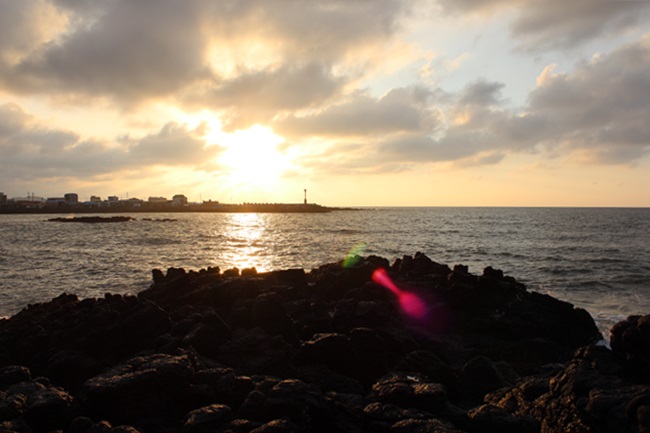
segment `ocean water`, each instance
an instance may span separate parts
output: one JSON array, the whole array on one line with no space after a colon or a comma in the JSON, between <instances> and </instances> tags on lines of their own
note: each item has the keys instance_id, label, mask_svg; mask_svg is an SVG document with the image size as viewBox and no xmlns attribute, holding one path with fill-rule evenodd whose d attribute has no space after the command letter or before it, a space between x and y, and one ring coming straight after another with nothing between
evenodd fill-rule
<instances>
[{"instance_id":1,"label":"ocean water","mask_svg":"<svg viewBox=\"0 0 650 433\"><path fill-rule=\"evenodd\" d=\"M439 263L468 265L471 273L480 274L485 266L497 267L526 285L529 290L550 294L589 311L605 335L613 324L629 315L650 313L650 209L578 208L375 208L322 214L222 214L218 213L132 214L137 220L124 223L90 224L47 222L51 215L0 215L0 316L9 316L31 303L46 301L64 292L74 293L81 297L99 297L106 293L136 293L150 285L152 268L183 267L190 270L218 265L222 270L255 266L260 271L301 267L306 270L342 259L353 249L361 255L377 254L391 260L420 251ZM165 218L176 219L172 222L154 221Z\"/></svg>"}]
</instances>

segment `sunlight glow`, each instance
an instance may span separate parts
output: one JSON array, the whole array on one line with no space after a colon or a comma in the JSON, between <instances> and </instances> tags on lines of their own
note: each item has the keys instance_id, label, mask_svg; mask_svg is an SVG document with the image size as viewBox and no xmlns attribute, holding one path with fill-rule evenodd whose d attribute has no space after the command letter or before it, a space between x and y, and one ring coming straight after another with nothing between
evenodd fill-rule
<instances>
[{"instance_id":1,"label":"sunlight glow","mask_svg":"<svg viewBox=\"0 0 650 433\"><path fill-rule=\"evenodd\" d=\"M222 136L219 145L225 148L224 152L217 158L217 163L223 166L227 180L234 186L254 186L258 187L267 186L277 181L285 171L292 166L288 157L276 148L283 142L283 138L273 133L269 128L260 125L256 125L248 129Z\"/></svg>"},{"instance_id":2,"label":"sunlight glow","mask_svg":"<svg viewBox=\"0 0 650 433\"><path fill-rule=\"evenodd\" d=\"M205 143L206 148L219 147L218 155L208 163L215 167L210 171L213 177L219 184L211 186L213 190L228 191L228 195L233 194L239 197L262 195L269 193L276 193L281 190L281 177L297 168L292 162L299 156L295 151L278 149L285 139L277 134L269 127L258 124L246 129L232 132L224 131L222 121L217 113L207 110L191 113L174 110L174 115L178 122L185 125L200 136Z\"/></svg>"}]
</instances>

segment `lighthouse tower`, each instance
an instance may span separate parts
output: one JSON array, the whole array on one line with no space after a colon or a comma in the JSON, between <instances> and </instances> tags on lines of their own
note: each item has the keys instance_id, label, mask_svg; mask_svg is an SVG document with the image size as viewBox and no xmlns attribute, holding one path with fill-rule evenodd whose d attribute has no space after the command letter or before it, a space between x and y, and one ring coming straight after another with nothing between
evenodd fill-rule
<instances>
[{"instance_id":1,"label":"lighthouse tower","mask_svg":"<svg viewBox=\"0 0 650 433\"><path fill-rule=\"evenodd\" d=\"M304 189L304 203L306 206L307 202L307 189Z\"/></svg>"}]
</instances>

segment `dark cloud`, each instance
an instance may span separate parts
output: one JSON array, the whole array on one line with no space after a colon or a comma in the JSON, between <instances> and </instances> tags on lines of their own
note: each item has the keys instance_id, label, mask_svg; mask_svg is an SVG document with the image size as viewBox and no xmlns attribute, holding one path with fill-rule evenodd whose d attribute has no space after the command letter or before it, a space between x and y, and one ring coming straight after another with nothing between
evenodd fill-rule
<instances>
[{"instance_id":1,"label":"dark cloud","mask_svg":"<svg viewBox=\"0 0 650 433\"><path fill-rule=\"evenodd\" d=\"M536 52L553 49L571 49L598 37L606 37L619 34L632 27L646 22L650 16L650 1L609 1L575 0L568 2L527 0L437 0L443 11L454 16L465 14L488 13L498 11L508 12L514 10L514 18L510 27L511 34L519 41L520 50Z\"/></svg>"},{"instance_id":2,"label":"dark cloud","mask_svg":"<svg viewBox=\"0 0 650 433\"><path fill-rule=\"evenodd\" d=\"M339 77L333 76L325 65L313 63L300 67L287 65L271 71L257 71L243 74L231 80L224 81L211 91L186 98L188 104L194 106L207 106L223 112L225 127L229 129L244 129L254 124L268 122L281 113L304 109L321 104L338 94L345 81Z\"/></svg>"},{"instance_id":3,"label":"dark cloud","mask_svg":"<svg viewBox=\"0 0 650 433\"><path fill-rule=\"evenodd\" d=\"M436 127L439 115L431 104L433 92L423 87L393 89L381 98L374 98L365 94L357 94L344 103L330 107L319 113L301 117L293 116L278 122L274 125L279 132L289 136L310 135L335 137L340 136L372 136L405 132L423 131L430 134Z\"/></svg>"},{"instance_id":4,"label":"dark cloud","mask_svg":"<svg viewBox=\"0 0 650 433\"><path fill-rule=\"evenodd\" d=\"M526 4L528 0L439 0L437 2L442 10L447 13L452 15L459 14L483 12L493 10L501 7L517 5L518 4Z\"/></svg>"},{"instance_id":5,"label":"dark cloud","mask_svg":"<svg viewBox=\"0 0 650 433\"><path fill-rule=\"evenodd\" d=\"M191 1L164 0L160 1L143 0L135 2L120 0L107 3L105 12L92 26L75 28L73 32L51 41L29 55L16 66L12 83L26 90L40 92L60 91L96 95L109 95L121 100L131 100L156 96L165 96L205 74L202 58L205 41L197 27L198 10Z\"/></svg>"},{"instance_id":6,"label":"dark cloud","mask_svg":"<svg viewBox=\"0 0 650 433\"><path fill-rule=\"evenodd\" d=\"M14 53L32 48L34 39L38 37L40 21L36 19L39 15L39 6L36 2L28 0L22 1L0 0L0 54L6 55L12 52Z\"/></svg>"},{"instance_id":7,"label":"dark cloud","mask_svg":"<svg viewBox=\"0 0 650 433\"><path fill-rule=\"evenodd\" d=\"M464 90L459 101L463 105L475 105L486 106L499 104L501 101L501 90L506 86L502 83L494 82L487 82L486 80L480 79L467 85Z\"/></svg>"},{"instance_id":8,"label":"dark cloud","mask_svg":"<svg viewBox=\"0 0 650 433\"><path fill-rule=\"evenodd\" d=\"M621 32L635 25L646 22L650 15L650 2L644 1L607 1L575 0L570 2L540 1L532 1L525 7L521 9L518 16L512 25L511 30L514 36L522 39L520 46L523 50L538 51L560 48L572 48L589 41L596 37L610 36Z\"/></svg>"},{"instance_id":9,"label":"dark cloud","mask_svg":"<svg viewBox=\"0 0 650 433\"><path fill-rule=\"evenodd\" d=\"M184 126L172 122L165 125L158 134L146 136L132 144L128 149L129 159L134 159L138 164L149 165L153 164L176 165L197 165L203 163L206 157L214 157L211 153L219 148L213 148L212 151L206 151L203 140L197 137Z\"/></svg>"}]
</instances>

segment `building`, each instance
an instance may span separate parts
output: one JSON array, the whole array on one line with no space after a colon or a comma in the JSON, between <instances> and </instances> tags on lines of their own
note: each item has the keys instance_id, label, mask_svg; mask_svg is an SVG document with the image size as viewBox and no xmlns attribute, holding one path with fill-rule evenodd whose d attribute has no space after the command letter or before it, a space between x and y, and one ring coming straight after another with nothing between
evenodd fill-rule
<instances>
[{"instance_id":1,"label":"building","mask_svg":"<svg viewBox=\"0 0 650 433\"><path fill-rule=\"evenodd\" d=\"M184 206L188 205L188 198L184 195L182 194L178 194L173 196L172 201L172 205L177 206Z\"/></svg>"},{"instance_id":2,"label":"building","mask_svg":"<svg viewBox=\"0 0 650 433\"><path fill-rule=\"evenodd\" d=\"M65 202L69 204L78 204L79 200L78 195L77 193L65 193L64 196Z\"/></svg>"},{"instance_id":3,"label":"building","mask_svg":"<svg viewBox=\"0 0 650 433\"><path fill-rule=\"evenodd\" d=\"M48 207L58 207L64 205L68 203L66 199L63 197L48 197L45 201L45 206Z\"/></svg>"},{"instance_id":4,"label":"building","mask_svg":"<svg viewBox=\"0 0 650 433\"><path fill-rule=\"evenodd\" d=\"M133 197L134 198L124 199L119 201L119 205L121 206L132 207L141 207L144 202L143 200Z\"/></svg>"},{"instance_id":5,"label":"building","mask_svg":"<svg viewBox=\"0 0 650 433\"><path fill-rule=\"evenodd\" d=\"M95 203L101 203L102 201L101 197L97 196L91 195L89 201Z\"/></svg>"},{"instance_id":6,"label":"building","mask_svg":"<svg viewBox=\"0 0 650 433\"><path fill-rule=\"evenodd\" d=\"M164 197L149 197L148 199L148 203L153 204L166 204L168 200Z\"/></svg>"},{"instance_id":7,"label":"building","mask_svg":"<svg viewBox=\"0 0 650 433\"><path fill-rule=\"evenodd\" d=\"M7 195L6 195L2 192L0 192L0 205L4 205L7 204L8 198L7 200Z\"/></svg>"}]
</instances>

